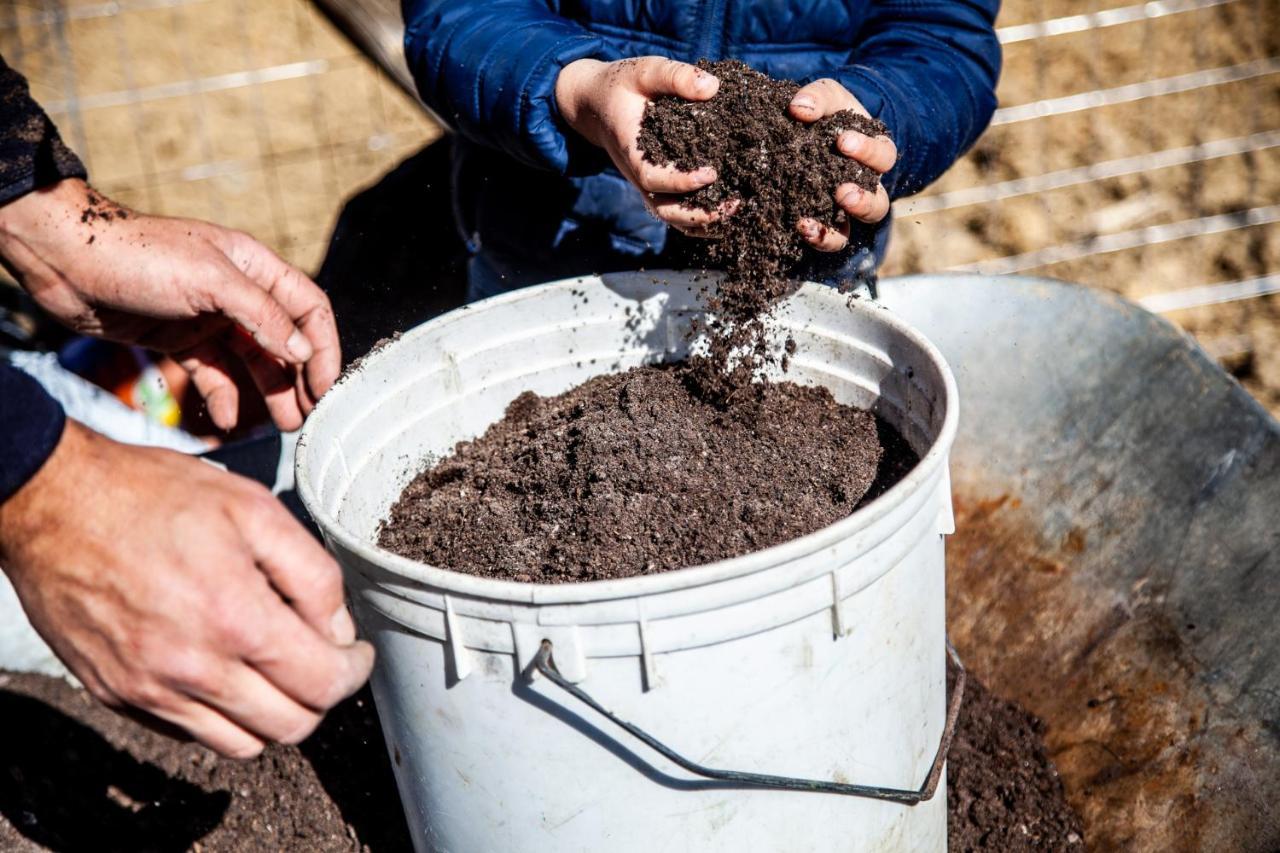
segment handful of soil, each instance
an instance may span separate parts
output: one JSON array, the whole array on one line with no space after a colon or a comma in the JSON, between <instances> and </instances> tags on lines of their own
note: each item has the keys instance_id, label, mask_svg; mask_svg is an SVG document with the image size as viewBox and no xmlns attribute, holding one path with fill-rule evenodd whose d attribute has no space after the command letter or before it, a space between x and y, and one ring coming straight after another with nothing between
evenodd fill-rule
<instances>
[{"instance_id":1,"label":"handful of soil","mask_svg":"<svg viewBox=\"0 0 1280 853\"><path fill-rule=\"evenodd\" d=\"M510 404L505 417L478 439L458 444L451 456L418 475L403 491L379 533L379 545L403 556L471 574L540 583L584 581L655 573L738 556L803 536L839 520L896 482L917 460L906 442L869 412L837 403L827 390L788 383L763 383L754 405L723 410L694 395L680 366L663 366L596 377L562 395L546 399L527 392Z\"/></svg>"},{"instance_id":2,"label":"handful of soil","mask_svg":"<svg viewBox=\"0 0 1280 853\"><path fill-rule=\"evenodd\" d=\"M722 81L718 95L703 104L663 97L647 106L638 142L648 160L690 170L709 164L718 170L719 181L689 196L688 204L710 210L733 197L742 203L704 244L708 261L728 272L710 306L716 317L708 329L709 350L680 365L638 368L623 374L597 377L563 395L545 400L527 392L511 404L504 419L408 484L379 533L379 544L397 554L457 571L542 584L648 574L735 557L800 537L840 520L900 478L917 460L906 442L869 412L838 404L825 389L758 381L761 367L782 353L771 353L765 326L767 312L789 289L788 275L809 250L794 226L804 216L838 226L846 217L832 197L839 184L850 182L874 191L879 175L837 151L836 140L843 129L883 135L882 124L847 110L809 125L790 118L787 107L800 85L771 79L739 62L699 63ZM796 345L786 341L783 368Z\"/></svg>"},{"instance_id":3,"label":"handful of soil","mask_svg":"<svg viewBox=\"0 0 1280 853\"><path fill-rule=\"evenodd\" d=\"M717 170L719 180L688 195L686 205L711 212L730 199L740 200L737 209L716 226L714 238L698 242L707 265L726 271L712 306L722 322L711 330L710 364L698 371L707 396L725 396L751 380L757 369L772 357L763 345L762 315L790 290L792 275L807 256L818 254L795 229L800 218L812 218L835 229L850 219L834 200L836 188L848 182L874 193L879 182L878 173L841 153L836 145L840 133L850 129L872 137L888 134L880 121L846 110L808 124L792 118L787 107L800 87L795 81L775 80L734 59L714 63L702 60L697 65L720 79L719 93L707 102L692 102L667 95L648 104L637 142L647 161L688 171L710 165ZM744 363L731 363L734 352L749 354Z\"/></svg>"}]
</instances>

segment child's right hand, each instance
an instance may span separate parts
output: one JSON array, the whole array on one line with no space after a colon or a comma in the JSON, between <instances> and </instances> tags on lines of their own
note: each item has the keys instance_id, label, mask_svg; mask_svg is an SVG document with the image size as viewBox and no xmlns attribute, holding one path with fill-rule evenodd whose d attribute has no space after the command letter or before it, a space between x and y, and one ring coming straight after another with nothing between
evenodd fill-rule
<instances>
[{"instance_id":1,"label":"child's right hand","mask_svg":"<svg viewBox=\"0 0 1280 853\"><path fill-rule=\"evenodd\" d=\"M645 160L636 143L647 102L660 95L672 95L692 101L708 101L719 89L718 78L690 64L660 57L644 57L607 63L592 59L577 60L564 67L558 76L555 93L558 109L567 123L586 140L604 149L623 176L645 193L646 203L656 216L677 229L694 236L707 236L710 227L737 205L730 201L714 212L689 208L682 205L682 196L717 180L716 170L708 166L692 172L680 172L672 166L660 167Z\"/></svg>"}]
</instances>

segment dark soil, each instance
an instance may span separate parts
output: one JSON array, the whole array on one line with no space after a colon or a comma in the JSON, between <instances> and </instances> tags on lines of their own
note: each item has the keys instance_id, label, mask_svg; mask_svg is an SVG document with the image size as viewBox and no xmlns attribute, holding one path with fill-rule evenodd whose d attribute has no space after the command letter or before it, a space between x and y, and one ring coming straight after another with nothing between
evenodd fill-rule
<instances>
[{"instance_id":1,"label":"dark soil","mask_svg":"<svg viewBox=\"0 0 1280 853\"><path fill-rule=\"evenodd\" d=\"M948 815L949 849L955 853L990 850L1008 853L1037 853L1084 850L1082 820L1066 801L1062 782L1043 745L1044 723L1014 703L997 697L970 675L948 763Z\"/></svg>"},{"instance_id":2,"label":"dark soil","mask_svg":"<svg viewBox=\"0 0 1280 853\"><path fill-rule=\"evenodd\" d=\"M6 724L0 739L0 849L8 853L142 851L243 851L399 853L410 850L408 835L373 703L366 690L334 709L314 736L299 747L270 747L261 758L248 762L224 761L200 746L169 740L117 715L58 678L0 673L0 717ZM971 675L948 766L950 850L1082 851L1080 820L1066 804L1056 772L1044 753L1039 722L1013 704L996 699Z\"/></svg>"},{"instance_id":3,"label":"dark soil","mask_svg":"<svg viewBox=\"0 0 1280 853\"><path fill-rule=\"evenodd\" d=\"M582 581L650 574L734 557L797 538L840 520L901 477L916 461L909 447L871 413L836 403L827 390L786 383L760 384L756 395L723 411L691 393L683 366L642 367L596 378L562 395L546 399L527 392L509 406L506 416L477 440L459 443L451 456L418 475L404 491L380 533L380 545L405 556L462 572L539 583Z\"/></svg>"},{"instance_id":4,"label":"dark soil","mask_svg":"<svg viewBox=\"0 0 1280 853\"><path fill-rule=\"evenodd\" d=\"M409 852L407 829L371 698L367 689L334 709L311 738L299 747L270 746L260 758L245 762L225 760L198 745L169 739L120 716L62 680L33 675L0 673L0 830L0 849L9 853L54 850L64 853L99 853L147 851L306 851L310 853Z\"/></svg>"},{"instance_id":5,"label":"dark soil","mask_svg":"<svg viewBox=\"0 0 1280 853\"><path fill-rule=\"evenodd\" d=\"M800 85L793 81L772 79L733 59L712 63L703 60L697 64L720 79L718 95L706 102L691 102L673 97L660 97L648 105L637 142L648 161L689 171L708 165L717 168L718 181L687 196L689 206L710 211L735 198L740 206L715 227L714 238L700 242L706 265L726 271L713 305L723 324L712 330L709 366L699 374L711 396L726 395L745 385L760 367L777 356L764 350L762 320L768 309L789 292L795 272L805 259L817 254L796 230L796 223L807 216L834 229L849 225L849 217L835 201L836 188L848 182L874 193L880 175L838 151L836 140L843 130L855 130L870 136L886 135L886 127L877 120L846 110L807 125L792 118L787 109ZM729 354L743 347L752 354L746 360L734 360Z\"/></svg>"}]
</instances>

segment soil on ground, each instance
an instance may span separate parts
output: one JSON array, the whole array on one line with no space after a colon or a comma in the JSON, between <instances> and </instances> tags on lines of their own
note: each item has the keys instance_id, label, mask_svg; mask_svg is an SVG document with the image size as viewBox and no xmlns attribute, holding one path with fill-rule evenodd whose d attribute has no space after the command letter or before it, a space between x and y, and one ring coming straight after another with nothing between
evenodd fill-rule
<instances>
[{"instance_id":1,"label":"soil on ground","mask_svg":"<svg viewBox=\"0 0 1280 853\"><path fill-rule=\"evenodd\" d=\"M299 746L269 746L262 756L252 761L227 760L198 745L169 739L113 712L60 678L0 672L0 822L0 850L12 853L52 850L62 853L105 853L109 851L296 851L310 853L409 852L408 832L371 697L367 689L333 709L310 739Z\"/></svg>"},{"instance_id":2,"label":"soil on ground","mask_svg":"<svg viewBox=\"0 0 1280 853\"><path fill-rule=\"evenodd\" d=\"M310 739L299 746L272 746L257 760L242 762L221 759L201 746L168 739L114 713L63 680L36 675L0 673L0 717L7 725L0 737L0 849L8 852L186 850L219 853L227 851L273 850L285 853L397 853L412 850L377 717L367 690L338 706ZM948 766L950 850L1081 851L1079 820L1065 803L1055 770L1045 755L1038 722L1020 709L993 697L971 675Z\"/></svg>"},{"instance_id":3,"label":"soil on ground","mask_svg":"<svg viewBox=\"0 0 1280 853\"><path fill-rule=\"evenodd\" d=\"M878 173L841 153L835 145L841 132L851 129L874 137L888 132L881 122L846 109L809 124L792 118L787 108L801 85L793 81L773 79L733 59L713 63L703 60L697 64L721 80L717 94L707 102L692 102L674 97L660 97L647 105L637 144L648 161L690 171L709 165L717 169L717 181L687 196L687 206L712 212L731 202L738 206L714 226L712 239L695 241L703 265L726 272L710 305L720 320L708 335L711 348L706 365L694 360L704 395L723 398L746 388L760 368L778 356L763 346L765 312L788 293L803 262L820 254L807 244L795 227L799 220L811 217L828 228L848 228L850 219L834 199L838 188L849 183L873 193L879 182Z\"/></svg>"},{"instance_id":4,"label":"soil on ground","mask_svg":"<svg viewBox=\"0 0 1280 853\"><path fill-rule=\"evenodd\" d=\"M1013 702L999 698L970 674L955 735L948 756L948 821L949 849L955 853L990 850L1008 853L1037 853L1084 850L1082 818L1066 802L1064 786L1044 746L1045 724Z\"/></svg>"},{"instance_id":5,"label":"soil on ground","mask_svg":"<svg viewBox=\"0 0 1280 853\"><path fill-rule=\"evenodd\" d=\"M449 457L423 471L407 486L380 532L380 545L406 557L473 574L542 583L583 581L651 574L738 556L806 535L843 518L897 481L917 460L907 443L870 412L837 403L827 390L788 383L760 383L750 396L723 409L696 396L685 366L644 366L624 373L599 376L557 397L543 398L527 392L511 403L504 418L476 440L459 443Z\"/></svg>"}]
</instances>

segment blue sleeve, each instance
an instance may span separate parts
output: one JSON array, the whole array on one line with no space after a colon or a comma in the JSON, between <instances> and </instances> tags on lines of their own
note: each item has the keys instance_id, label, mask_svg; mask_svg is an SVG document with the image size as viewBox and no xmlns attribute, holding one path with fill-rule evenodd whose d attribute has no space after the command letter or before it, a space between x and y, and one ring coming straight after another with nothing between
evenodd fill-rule
<instances>
[{"instance_id":1,"label":"blue sleeve","mask_svg":"<svg viewBox=\"0 0 1280 853\"><path fill-rule=\"evenodd\" d=\"M0 361L0 502L5 501L34 475L52 453L62 434L65 424L65 416L61 406L46 393L40 384L25 373Z\"/></svg>"},{"instance_id":2,"label":"blue sleeve","mask_svg":"<svg viewBox=\"0 0 1280 853\"><path fill-rule=\"evenodd\" d=\"M996 106L995 89L1000 70L1002 52L993 26L1000 0L877 0L848 64L832 75L889 127L899 151L899 162L883 181L891 199L912 194L934 181L975 142L989 122Z\"/></svg>"},{"instance_id":3,"label":"blue sleeve","mask_svg":"<svg viewBox=\"0 0 1280 853\"><path fill-rule=\"evenodd\" d=\"M403 0L406 57L423 101L460 136L504 152L529 165L564 173L596 172L603 164L590 145L567 132L554 105L554 90L557 76L562 67L581 58L616 59L603 40L578 24L552 12L547 3L536 0Z\"/></svg>"}]
</instances>

